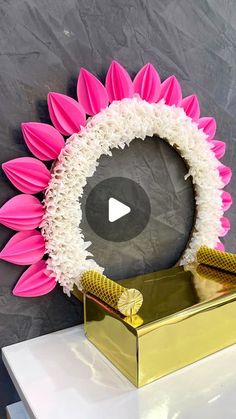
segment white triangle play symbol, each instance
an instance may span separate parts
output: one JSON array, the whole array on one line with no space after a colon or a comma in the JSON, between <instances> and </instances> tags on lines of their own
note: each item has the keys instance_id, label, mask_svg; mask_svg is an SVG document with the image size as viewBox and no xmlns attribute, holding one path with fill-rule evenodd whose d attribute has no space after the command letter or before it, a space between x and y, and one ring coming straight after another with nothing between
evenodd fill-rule
<instances>
[{"instance_id":1,"label":"white triangle play symbol","mask_svg":"<svg viewBox=\"0 0 236 419\"><path fill-rule=\"evenodd\" d=\"M114 198L109 198L108 205L108 216L109 222L113 222L121 218L131 212L131 208Z\"/></svg>"}]
</instances>

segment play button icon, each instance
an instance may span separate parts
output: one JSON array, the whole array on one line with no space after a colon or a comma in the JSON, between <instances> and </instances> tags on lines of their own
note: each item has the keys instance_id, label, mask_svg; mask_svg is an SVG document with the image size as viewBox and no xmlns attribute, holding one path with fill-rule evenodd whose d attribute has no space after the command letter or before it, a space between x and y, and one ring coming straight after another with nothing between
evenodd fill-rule
<instances>
[{"instance_id":1,"label":"play button icon","mask_svg":"<svg viewBox=\"0 0 236 419\"><path fill-rule=\"evenodd\" d=\"M86 217L89 225L97 235L106 240L116 242L120 242L130 240L135 237L143 231L147 224L150 216L150 203L147 195L143 188L137 183L130 179L122 177L113 177L104 180L96 185L89 194L86 201L85 208Z\"/></svg>"},{"instance_id":2,"label":"play button icon","mask_svg":"<svg viewBox=\"0 0 236 419\"><path fill-rule=\"evenodd\" d=\"M126 205L114 198L109 198L108 205L108 218L110 222L113 222L121 218L130 213L131 209L130 207Z\"/></svg>"}]
</instances>

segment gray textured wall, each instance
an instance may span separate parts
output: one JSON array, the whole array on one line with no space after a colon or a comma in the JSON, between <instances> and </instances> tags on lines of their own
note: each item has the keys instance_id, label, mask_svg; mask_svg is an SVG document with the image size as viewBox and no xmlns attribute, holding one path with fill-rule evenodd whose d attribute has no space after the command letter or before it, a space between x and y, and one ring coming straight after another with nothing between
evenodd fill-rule
<instances>
[{"instance_id":1,"label":"gray textured wall","mask_svg":"<svg viewBox=\"0 0 236 419\"><path fill-rule=\"evenodd\" d=\"M235 0L83 0L24 0L1 0L0 5L0 154L0 163L12 158L27 155L19 127L22 121L48 121L45 98L49 90L75 95L75 82L81 65L103 78L112 58L118 59L133 75L146 62L152 62L158 70L162 79L172 74L176 75L182 84L184 96L196 91L200 101L203 115L214 115L218 123L217 138L226 140L228 147L224 162L234 168L236 163L235 149L236 127L235 119L236 91L236 11ZM11 295L11 289L21 272L22 268L0 262L0 347L5 345L75 324L82 319L80 305L65 298L59 289L48 296L33 300L14 299ZM6 382L4 370L0 367L0 405L13 400L15 396ZM236 251L236 205L228 214L232 223L232 229L225 241L227 250ZM1 174L0 205L17 192ZM0 227L0 245L5 244L12 233L4 227ZM234 178L228 189L236 197L236 183Z\"/></svg>"}]
</instances>

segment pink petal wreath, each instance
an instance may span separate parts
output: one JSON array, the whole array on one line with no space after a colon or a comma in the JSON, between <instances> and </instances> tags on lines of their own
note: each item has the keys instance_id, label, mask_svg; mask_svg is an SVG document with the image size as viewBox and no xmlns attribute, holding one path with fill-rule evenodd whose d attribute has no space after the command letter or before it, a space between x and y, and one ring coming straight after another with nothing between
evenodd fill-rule
<instances>
[{"instance_id":1,"label":"pink petal wreath","mask_svg":"<svg viewBox=\"0 0 236 419\"><path fill-rule=\"evenodd\" d=\"M87 177L92 176L96 169L99 157L103 154L111 155L111 149L115 147L125 148L133 139L156 135L167 140L169 144L176 147L189 166L189 171L186 177L191 176L195 187L197 216L191 239L182 257L181 264L194 261L198 248L203 244L223 251L224 247L219 238L227 234L230 228L230 223L223 213L231 207L232 196L222 188L231 180L232 170L217 160L223 157L226 147L224 142L214 139L216 131L216 120L211 117L200 117L200 107L196 94L183 98L180 85L175 76L171 76L161 83L156 69L150 64L146 64L138 73L132 82L128 73L118 62L113 61L108 71L105 86L92 74L84 69L80 71L77 88L78 101L59 93L48 93L48 107L53 126L36 122L22 123L22 131L26 144L36 158L25 157L9 161L3 164L3 170L14 186L23 193L12 198L0 208L0 222L11 229L18 231L9 241L0 253L0 258L9 262L21 265L31 265L20 278L13 291L14 295L28 297L43 295L53 290L58 281L68 294L76 283L79 287L80 277L86 271L93 268L103 273L103 268L98 265L88 250L91 243L86 243L80 225L82 215L80 203ZM55 160L50 172L40 160ZM33 194L43 191L44 199L42 204ZM69 137L64 144L63 135ZM86 122L86 115L91 116Z\"/></svg>"}]
</instances>

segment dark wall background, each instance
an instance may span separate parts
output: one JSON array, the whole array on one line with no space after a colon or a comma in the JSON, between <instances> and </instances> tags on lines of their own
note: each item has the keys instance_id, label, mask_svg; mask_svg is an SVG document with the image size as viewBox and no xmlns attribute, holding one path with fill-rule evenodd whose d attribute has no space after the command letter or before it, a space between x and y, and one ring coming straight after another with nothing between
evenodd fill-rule
<instances>
[{"instance_id":1,"label":"dark wall background","mask_svg":"<svg viewBox=\"0 0 236 419\"><path fill-rule=\"evenodd\" d=\"M48 117L45 99L48 91L56 91L75 96L75 84L80 66L84 66L103 79L113 57L121 62L133 76L145 62L152 62L158 70L162 79L172 74L176 75L181 83L184 95L196 92L200 100L203 115L214 115L218 121L217 138L225 140L228 145L224 163L236 168L235 144L236 138L236 9L235 0L83 0L79 1L71 0L0 0L0 7L0 163L10 159L28 154L19 127L22 121L37 121L48 122ZM23 269L6 263L0 262L0 347L75 324L82 320L81 307L79 303L65 298L60 289L42 298L26 300L13 298L10 291ZM0 371L0 406L13 401L17 398L1 364ZM225 240L226 250L236 251L236 205L228 214L232 223L232 230ZM17 192L1 174L0 206ZM7 228L0 226L0 246L4 245L12 234ZM236 182L234 178L228 189L236 198Z\"/></svg>"}]
</instances>

